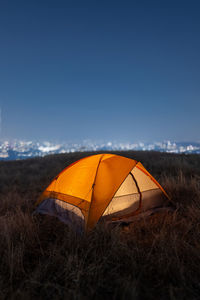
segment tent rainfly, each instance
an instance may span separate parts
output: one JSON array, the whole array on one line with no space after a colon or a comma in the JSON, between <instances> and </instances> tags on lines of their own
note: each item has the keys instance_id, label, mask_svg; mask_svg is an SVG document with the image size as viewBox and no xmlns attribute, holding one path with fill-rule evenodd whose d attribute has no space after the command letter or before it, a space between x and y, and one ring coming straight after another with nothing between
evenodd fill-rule
<instances>
[{"instance_id":1,"label":"tent rainfly","mask_svg":"<svg viewBox=\"0 0 200 300\"><path fill-rule=\"evenodd\" d=\"M59 219L77 230L89 230L93 228L99 220L114 221L128 221L134 216L138 214L157 207L161 207L165 205L168 196L164 190L148 171L144 167L140 162L122 156L111 154L100 154L87 157L73 163L56 176L50 184L44 191L37 202L37 207L36 212L58 217Z\"/></svg>"}]
</instances>

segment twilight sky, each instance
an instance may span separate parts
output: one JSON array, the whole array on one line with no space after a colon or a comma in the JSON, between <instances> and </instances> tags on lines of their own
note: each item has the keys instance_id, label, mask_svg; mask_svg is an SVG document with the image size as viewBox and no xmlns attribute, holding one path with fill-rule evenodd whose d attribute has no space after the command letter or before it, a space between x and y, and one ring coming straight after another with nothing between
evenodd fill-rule
<instances>
[{"instance_id":1,"label":"twilight sky","mask_svg":"<svg viewBox=\"0 0 200 300\"><path fill-rule=\"evenodd\" d=\"M152 141L168 139L179 141L200 141L200 0L134 0L130 1L104 0L95 1L79 0L1 0L0 5L0 104L2 112L1 138L13 138L60 141L91 139L97 140L136 141Z\"/></svg>"}]
</instances>

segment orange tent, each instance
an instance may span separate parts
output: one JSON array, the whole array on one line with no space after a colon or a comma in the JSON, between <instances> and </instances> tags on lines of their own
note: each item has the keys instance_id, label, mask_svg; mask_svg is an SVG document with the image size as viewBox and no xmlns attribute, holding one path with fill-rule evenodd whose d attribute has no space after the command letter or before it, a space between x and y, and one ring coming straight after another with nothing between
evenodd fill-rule
<instances>
[{"instance_id":1,"label":"orange tent","mask_svg":"<svg viewBox=\"0 0 200 300\"><path fill-rule=\"evenodd\" d=\"M168 197L166 193L156 180L150 175L140 162L120 156L112 154L99 154L84 158L70 165L54 178L54 179L42 194L38 202L37 212L44 213L56 216L64 222L73 226L77 225L79 229L85 227L86 230L93 228L101 217L107 220L126 220L139 213L155 207L159 207L163 205Z\"/></svg>"}]
</instances>

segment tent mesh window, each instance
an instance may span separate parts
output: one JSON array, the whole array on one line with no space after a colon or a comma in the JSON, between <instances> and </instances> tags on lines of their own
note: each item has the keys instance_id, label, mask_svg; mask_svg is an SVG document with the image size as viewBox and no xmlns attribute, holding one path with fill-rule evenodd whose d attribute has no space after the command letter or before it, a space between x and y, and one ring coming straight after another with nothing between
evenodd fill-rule
<instances>
[{"instance_id":1,"label":"tent mesh window","mask_svg":"<svg viewBox=\"0 0 200 300\"><path fill-rule=\"evenodd\" d=\"M61 200L49 198L50 199L46 199L37 207L37 212L44 214L48 214L48 215L57 217L63 222L69 225L72 225L78 227L84 227L84 216L80 209L77 206L73 205Z\"/></svg>"},{"instance_id":2,"label":"tent mesh window","mask_svg":"<svg viewBox=\"0 0 200 300\"><path fill-rule=\"evenodd\" d=\"M126 178L115 194L113 198L106 209L103 215L104 219L113 218L126 218L129 216L133 215L139 211L145 211L153 207L157 207L162 205L162 199L165 200L162 192L155 182L146 174L135 166Z\"/></svg>"}]
</instances>

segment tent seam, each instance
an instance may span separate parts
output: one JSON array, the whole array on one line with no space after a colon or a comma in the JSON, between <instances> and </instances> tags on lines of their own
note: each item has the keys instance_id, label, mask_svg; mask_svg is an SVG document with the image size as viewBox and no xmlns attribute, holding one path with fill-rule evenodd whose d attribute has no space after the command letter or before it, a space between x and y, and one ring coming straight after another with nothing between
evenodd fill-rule
<instances>
[{"instance_id":1,"label":"tent seam","mask_svg":"<svg viewBox=\"0 0 200 300\"><path fill-rule=\"evenodd\" d=\"M87 221L85 225L87 231L88 220L90 215L90 210L93 198L94 190L94 188L96 180L99 167L102 159L104 155L103 153L100 157L97 167L95 176L92 186L92 192L90 204L88 210L88 212Z\"/></svg>"}]
</instances>

